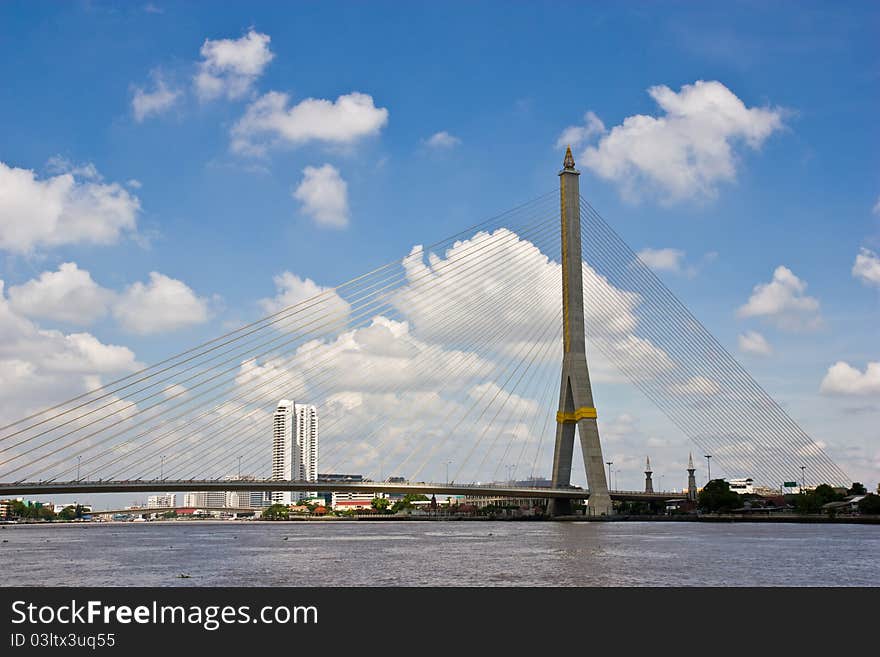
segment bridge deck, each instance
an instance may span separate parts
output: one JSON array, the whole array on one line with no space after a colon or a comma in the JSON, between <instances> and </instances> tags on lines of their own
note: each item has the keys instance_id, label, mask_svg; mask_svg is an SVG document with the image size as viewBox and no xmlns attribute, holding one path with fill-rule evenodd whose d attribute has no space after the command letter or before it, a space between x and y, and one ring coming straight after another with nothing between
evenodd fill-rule
<instances>
[{"instance_id":1,"label":"bridge deck","mask_svg":"<svg viewBox=\"0 0 880 657\"><path fill-rule=\"evenodd\" d=\"M577 488L560 489L500 486L484 484L465 484L418 482L395 483L366 481L360 482L318 482L259 480L162 480L99 481L0 483L0 497L18 495L141 492L232 491L269 491L407 493L425 494L485 496L495 496L517 498L585 500L589 498L589 490ZM611 491L611 497L616 500L643 501L674 499L684 499L686 494L679 492L665 492L647 493L636 491Z\"/></svg>"}]
</instances>

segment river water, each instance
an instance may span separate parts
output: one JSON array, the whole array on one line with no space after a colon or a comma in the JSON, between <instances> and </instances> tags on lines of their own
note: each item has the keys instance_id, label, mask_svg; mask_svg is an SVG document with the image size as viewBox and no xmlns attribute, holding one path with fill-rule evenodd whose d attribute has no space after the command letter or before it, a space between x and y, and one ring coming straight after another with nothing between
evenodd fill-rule
<instances>
[{"instance_id":1,"label":"river water","mask_svg":"<svg viewBox=\"0 0 880 657\"><path fill-rule=\"evenodd\" d=\"M425 586L690 586L694 585L755 586L880 586L880 525L808 524L619 522L611 523L495 522L254 522L169 521L146 523L108 523L4 526L0 531L1 585L124 586Z\"/></svg>"}]
</instances>

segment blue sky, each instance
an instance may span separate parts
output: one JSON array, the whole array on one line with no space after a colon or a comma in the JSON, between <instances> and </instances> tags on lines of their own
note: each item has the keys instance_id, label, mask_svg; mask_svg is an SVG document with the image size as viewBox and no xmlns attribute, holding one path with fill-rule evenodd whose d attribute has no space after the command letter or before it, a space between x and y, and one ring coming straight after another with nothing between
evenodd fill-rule
<instances>
[{"instance_id":1,"label":"blue sky","mask_svg":"<svg viewBox=\"0 0 880 657\"><path fill-rule=\"evenodd\" d=\"M876 3L634 3L175 3L158 1L148 4L5 2L0 9L0 126L0 162L44 182L68 172L78 184L123 200L108 238L49 238L36 232L0 241L0 273L6 293L72 262L106 292L88 321L60 319L21 292L15 312L43 330L87 331L105 345L125 346L139 362L151 362L262 314L258 301L276 295L273 277L285 271L329 287L556 187L562 152L556 143L566 128L581 126L591 110L604 126L575 147L583 194L635 249L674 249L656 262L660 276L756 377L847 470L873 487L880 478L880 352L877 335L880 282L880 53L877 45L880 11ZM600 144L630 116L665 116L649 89L663 84L677 97L699 81L716 82L744 107L772 113L764 133L749 140L737 118L705 138L729 145L730 153L695 165L705 185L673 192L640 161L604 177L598 169L617 155ZM370 96L362 127L334 137L308 136L293 141L270 131L247 133L266 147L261 155L235 150L234 135L250 107L271 92L286 93L285 110L309 98L331 101L356 92ZM147 328L127 311L123 300L160 290L182 294L185 313ZM206 65L205 43L245 39L251 34L255 47L237 73ZM740 314L758 284L767 284L781 265L794 276L776 307ZM305 168L332 166L324 193L310 203L292 195L303 184ZM741 352L737 337L756 330L773 348L770 355ZM10 378L8 394L18 408L32 408L31 388ZM172 94L141 116L133 102L139 92ZM20 206L7 205L1 232L28 221ZM214 92L193 81L202 70L219 82ZM830 367L840 361L856 371L839 369L822 391ZM77 391L53 379L54 394ZM586 166L581 156L593 148L595 167ZM343 180L345 200L329 199ZM710 171L720 163L731 168L724 176Z\"/></svg>"}]
</instances>

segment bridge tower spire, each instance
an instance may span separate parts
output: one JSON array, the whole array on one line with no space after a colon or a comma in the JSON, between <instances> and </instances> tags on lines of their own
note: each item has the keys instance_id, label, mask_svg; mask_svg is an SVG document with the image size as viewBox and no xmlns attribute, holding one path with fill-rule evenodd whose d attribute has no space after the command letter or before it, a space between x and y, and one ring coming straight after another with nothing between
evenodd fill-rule
<instances>
[{"instance_id":1,"label":"bridge tower spire","mask_svg":"<svg viewBox=\"0 0 880 657\"><path fill-rule=\"evenodd\" d=\"M692 453L689 453L687 472L688 472L688 488L687 499L691 501L696 501L697 497L697 488L695 476L695 469L692 457Z\"/></svg>"},{"instance_id":2,"label":"bridge tower spire","mask_svg":"<svg viewBox=\"0 0 880 657\"><path fill-rule=\"evenodd\" d=\"M646 467L644 472L645 476L645 493L653 493L652 470L649 457L646 457Z\"/></svg>"},{"instance_id":3,"label":"bridge tower spire","mask_svg":"<svg viewBox=\"0 0 880 657\"><path fill-rule=\"evenodd\" d=\"M552 476L553 488L570 486L575 428L579 434L590 494L586 513L595 516L612 514L612 506L604 469L595 409L586 358L585 341L583 279L580 220L579 175L569 146L560 172L562 284L563 306L563 358ZM550 501L548 510L551 515L564 515L570 512L570 501L556 498Z\"/></svg>"}]
</instances>

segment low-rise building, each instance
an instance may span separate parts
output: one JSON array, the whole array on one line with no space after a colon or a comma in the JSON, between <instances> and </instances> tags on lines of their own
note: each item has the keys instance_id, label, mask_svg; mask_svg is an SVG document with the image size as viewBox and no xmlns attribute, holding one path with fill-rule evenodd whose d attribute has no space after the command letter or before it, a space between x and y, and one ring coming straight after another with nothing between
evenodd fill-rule
<instances>
[{"instance_id":1,"label":"low-rise building","mask_svg":"<svg viewBox=\"0 0 880 657\"><path fill-rule=\"evenodd\" d=\"M852 495L840 501L825 503L821 509L827 513L844 514L859 513L859 503L868 496L866 495Z\"/></svg>"},{"instance_id":2,"label":"low-rise building","mask_svg":"<svg viewBox=\"0 0 880 657\"><path fill-rule=\"evenodd\" d=\"M350 509L354 510L372 508L372 500L376 498L386 498L389 496L385 493L353 492L332 492L331 506L334 511Z\"/></svg>"},{"instance_id":3,"label":"low-rise building","mask_svg":"<svg viewBox=\"0 0 880 657\"><path fill-rule=\"evenodd\" d=\"M750 476L746 478L734 478L729 480L729 486L731 491L741 495L744 494L753 494L755 491L753 484L753 480Z\"/></svg>"},{"instance_id":4,"label":"low-rise building","mask_svg":"<svg viewBox=\"0 0 880 657\"><path fill-rule=\"evenodd\" d=\"M463 502L479 509L489 506L510 507L516 507L525 509L529 509L546 504L546 500L539 498L515 498L507 496L491 495L466 495Z\"/></svg>"}]
</instances>

